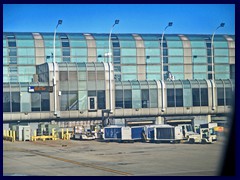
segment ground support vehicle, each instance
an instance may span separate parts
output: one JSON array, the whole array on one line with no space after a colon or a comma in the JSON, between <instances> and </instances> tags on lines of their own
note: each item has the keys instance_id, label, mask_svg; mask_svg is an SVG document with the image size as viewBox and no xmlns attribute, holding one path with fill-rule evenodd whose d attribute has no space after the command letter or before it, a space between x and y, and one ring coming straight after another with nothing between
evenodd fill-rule
<instances>
[{"instance_id":1,"label":"ground support vehicle","mask_svg":"<svg viewBox=\"0 0 240 180\"><path fill-rule=\"evenodd\" d=\"M82 126L78 127L75 127L74 130L74 139L79 140L94 140L96 138L94 133L89 129L86 129Z\"/></svg>"},{"instance_id":2,"label":"ground support vehicle","mask_svg":"<svg viewBox=\"0 0 240 180\"><path fill-rule=\"evenodd\" d=\"M213 143L214 136L211 135L209 129L210 128L200 128L200 134L194 134L189 136L188 141L191 144L196 143L200 143L204 144L208 143L209 144Z\"/></svg>"},{"instance_id":3,"label":"ground support vehicle","mask_svg":"<svg viewBox=\"0 0 240 180\"><path fill-rule=\"evenodd\" d=\"M182 129L183 139L187 140L190 135L192 135L196 134L193 129L192 125L190 124L178 124L177 127L180 127Z\"/></svg>"}]
</instances>

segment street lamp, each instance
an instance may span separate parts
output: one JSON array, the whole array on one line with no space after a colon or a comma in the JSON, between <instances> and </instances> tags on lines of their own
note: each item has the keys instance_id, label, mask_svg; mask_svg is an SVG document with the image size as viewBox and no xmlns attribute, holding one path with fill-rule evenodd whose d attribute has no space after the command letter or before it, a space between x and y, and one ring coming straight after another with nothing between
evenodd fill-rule
<instances>
[{"instance_id":1,"label":"street lamp","mask_svg":"<svg viewBox=\"0 0 240 180\"><path fill-rule=\"evenodd\" d=\"M111 37L112 32L115 25L118 24L119 24L119 20L115 20L115 22L112 27L110 31L109 38L109 44L108 57L108 59L109 57L108 62L112 61L110 59L112 54L111 54L110 50L111 51L110 47Z\"/></svg>"},{"instance_id":2,"label":"street lamp","mask_svg":"<svg viewBox=\"0 0 240 180\"><path fill-rule=\"evenodd\" d=\"M161 41L161 60L162 64L161 62L162 77L162 81L164 81L164 75L163 71L164 73L163 66L163 42L164 34L167 28L173 25L173 22L169 22L167 26L165 28L162 34Z\"/></svg>"},{"instance_id":3,"label":"street lamp","mask_svg":"<svg viewBox=\"0 0 240 180\"><path fill-rule=\"evenodd\" d=\"M55 52L55 45L56 33L58 26L62 24L62 20L58 20L58 23L56 27L54 32L53 47L53 80L54 96L54 115L57 115L57 110L56 95L56 71L55 73L56 69L56 65Z\"/></svg>"},{"instance_id":4,"label":"street lamp","mask_svg":"<svg viewBox=\"0 0 240 180\"><path fill-rule=\"evenodd\" d=\"M108 59L109 75L109 98L110 104L109 102L110 106L110 113L112 113L112 90L111 75L111 68L110 63L112 63L110 58L111 58L112 53L110 52L111 50L110 48L111 36L113 29L116 24L119 24L119 20L115 20L115 21L110 31L109 38L109 46L108 55Z\"/></svg>"},{"instance_id":5,"label":"street lamp","mask_svg":"<svg viewBox=\"0 0 240 180\"><path fill-rule=\"evenodd\" d=\"M213 34L211 40L211 49L212 63L212 80L216 79L214 77L214 73L213 64L214 58L213 55L214 57L213 50L214 52L213 46L213 42L215 34L215 33L219 28L224 27L225 23L221 23L216 29Z\"/></svg>"},{"instance_id":6,"label":"street lamp","mask_svg":"<svg viewBox=\"0 0 240 180\"><path fill-rule=\"evenodd\" d=\"M161 73L162 77L161 76L162 80L161 83L162 81L162 111L163 113L165 109L163 108L165 107L164 102L164 76L163 61L163 42L164 34L167 28L173 25L173 22L169 22L167 26L165 28L162 34L161 41L161 69L162 73L161 71L162 75Z\"/></svg>"}]
</instances>

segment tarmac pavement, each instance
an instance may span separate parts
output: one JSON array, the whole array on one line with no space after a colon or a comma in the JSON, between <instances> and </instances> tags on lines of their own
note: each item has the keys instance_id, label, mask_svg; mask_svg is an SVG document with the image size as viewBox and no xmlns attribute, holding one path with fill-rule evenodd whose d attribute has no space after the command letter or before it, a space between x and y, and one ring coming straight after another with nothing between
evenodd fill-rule
<instances>
[{"instance_id":1,"label":"tarmac pavement","mask_svg":"<svg viewBox=\"0 0 240 180\"><path fill-rule=\"evenodd\" d=\"M221 165L222 155L225 141L218 141L213 144L189 144L149 143L136 142L134 143L100 142L96 141L62 140L51 141L50 139L45 141L29 142L13 142L3 141L3 175L6 176L216 176Z\"/></svg>"}]
</instances>

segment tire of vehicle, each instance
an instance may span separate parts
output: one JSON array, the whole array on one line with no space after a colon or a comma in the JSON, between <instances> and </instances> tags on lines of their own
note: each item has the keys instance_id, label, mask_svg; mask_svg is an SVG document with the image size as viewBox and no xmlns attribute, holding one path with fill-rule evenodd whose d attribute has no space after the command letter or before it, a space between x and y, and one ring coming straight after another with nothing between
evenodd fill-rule
<instances>
[{"instance_id":1,"label":"tire of vehicle","mask_svg":"<svg viewBox=\"0 0 240 180\"><path fill-rule=\"evenodd\" d=\"M190 140L189 138L189 143L192 144L196 143L195 142L195 141L192 137Z\"/></svg>"},{"instance_id":2,"label":"tire of vehicle","mask_svg":"<svg viewBox=\"0 0 240 180\"><path fill-rule=\"evenodd\" d=\"M202 139L201 142L203 144L207 144L207 143L206 139Z\"/></svg>"}]
</instances>

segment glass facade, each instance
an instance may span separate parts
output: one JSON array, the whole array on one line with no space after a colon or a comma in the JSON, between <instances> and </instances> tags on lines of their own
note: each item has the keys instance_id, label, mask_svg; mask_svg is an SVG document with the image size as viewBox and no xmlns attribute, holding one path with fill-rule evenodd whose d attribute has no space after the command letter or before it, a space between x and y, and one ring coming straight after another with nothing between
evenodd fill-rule
<instances>
[{"instance_id":1,"label":"glass facade","mask_svg":"<svg viewBox=\"0 0 240 180\"><path fill-rule=\"evenodd\" d=\"M91 58L91 62L107 62L110 60L114 66L114 71L115 81L140 80L143 78L147 80L161 80L161 63L163 57L163 69L166 80L168 72L171 72L175 79L185 79L188 72L187 65L192 67L192 79L212 79L212 69L211 64L213 59L214 67L213 71L216 79L231 79L235 78L235 37L226 35L215 35L213 44L211 44L211 35L175 35L165 34L163 41L163 51L161 54L161 34L139 34L142 40L142 44L137 46L140 42L131 34L111 34L110 50L112 55L109 60L108 54L109 48L109 34L100 34L94 33L90 34L76 33L56 33L56 62L88 62ZM36 69L36 64L47 62L51 63L53 60L53 33L13 33L3 32L3 66L9 70L4 72L3 77L4 82L32 82ZM184 46L187 42L190 46ZM87 36L93 37L91 40ZM185 41L181 37L185 36ZM142 67L145 71L140 71ZM36 39L35 34L39 35Z\"/></svg>"}]
</instances>

